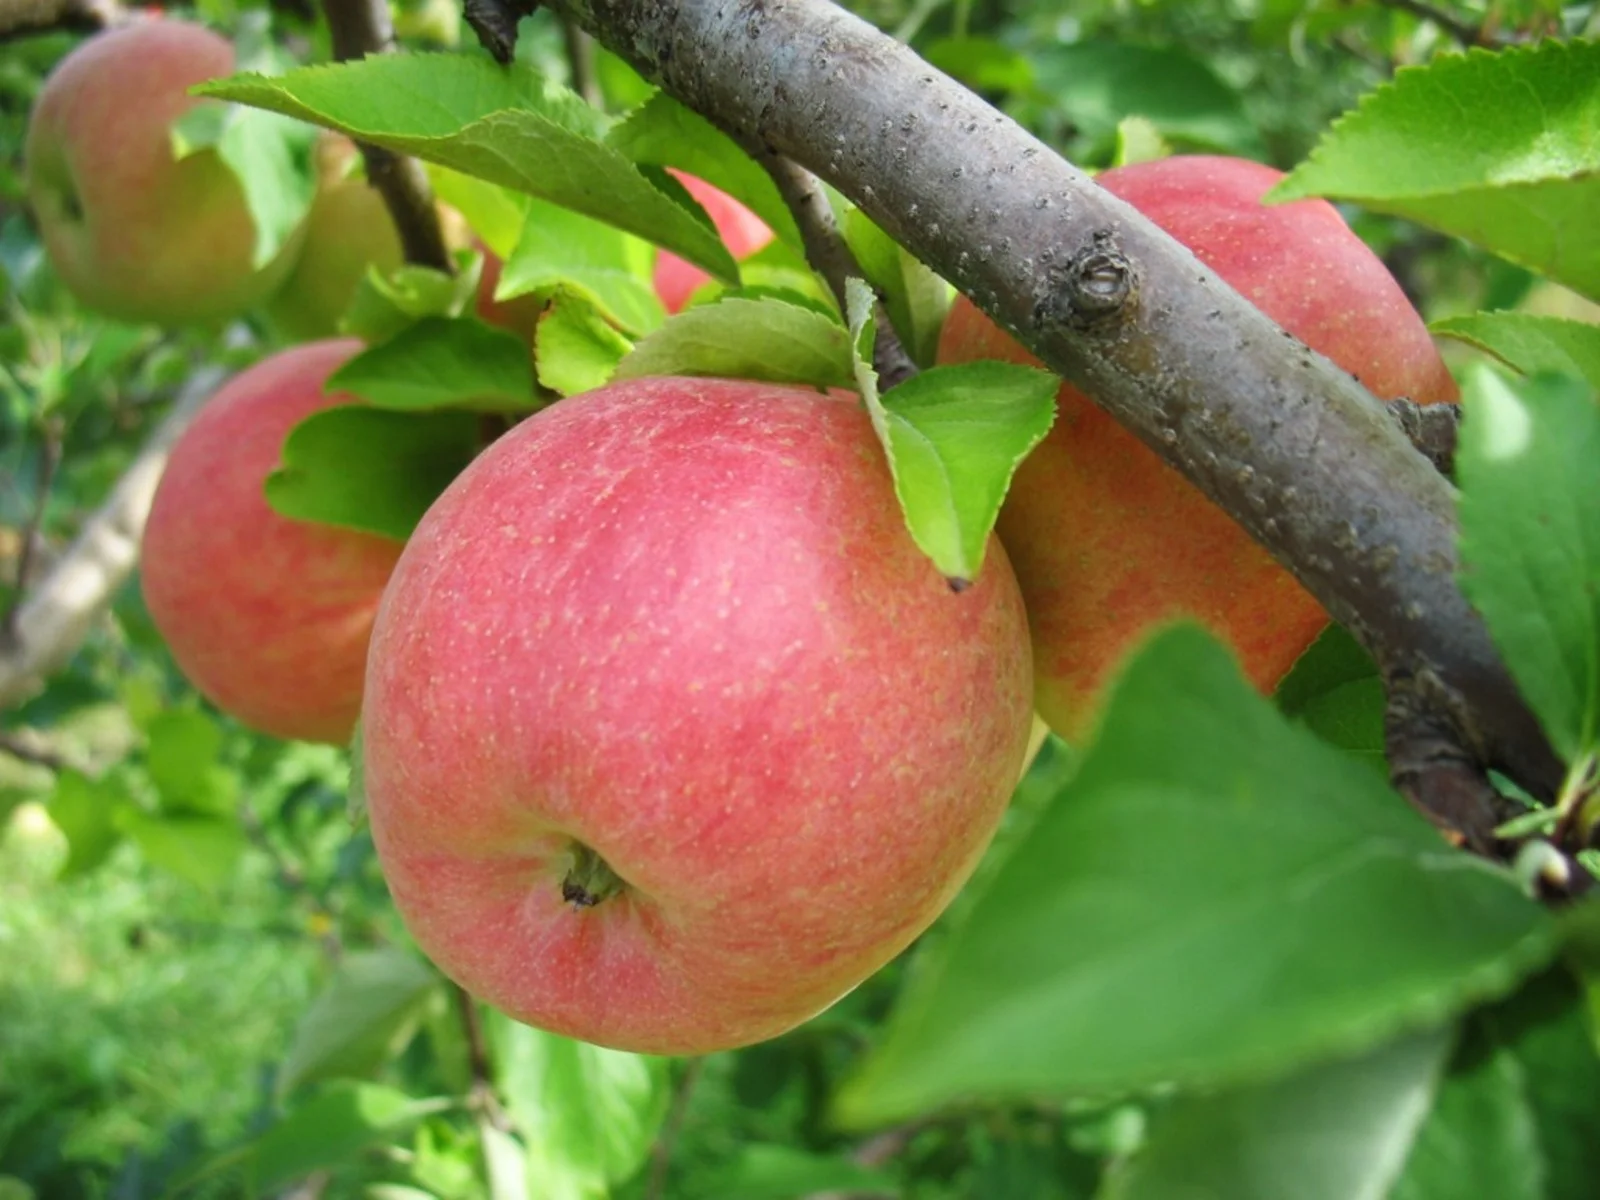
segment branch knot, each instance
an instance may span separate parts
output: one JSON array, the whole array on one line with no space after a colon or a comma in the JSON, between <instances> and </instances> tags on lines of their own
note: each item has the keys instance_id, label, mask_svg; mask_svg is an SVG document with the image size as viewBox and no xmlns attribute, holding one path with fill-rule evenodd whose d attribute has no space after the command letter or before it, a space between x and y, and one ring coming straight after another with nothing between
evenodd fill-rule
<instances>
[{"instance_id":1,"label":"branch knot","mask_svg":"<svg viewBox=\"0 0 1600 1200\"><path fill-rule=\"evenodd\" d=\"M1110 232L1100 231L1095 234L1092 245L1079 251L1065 265L1051 272L1052 291L1035 307L1035 319L1042 323L1064 325L1069 328L1084 331L1124 318L1136 300L1138 291L1136 274L1132 262L1118 249Z\"/></svg>"}]
</instances>

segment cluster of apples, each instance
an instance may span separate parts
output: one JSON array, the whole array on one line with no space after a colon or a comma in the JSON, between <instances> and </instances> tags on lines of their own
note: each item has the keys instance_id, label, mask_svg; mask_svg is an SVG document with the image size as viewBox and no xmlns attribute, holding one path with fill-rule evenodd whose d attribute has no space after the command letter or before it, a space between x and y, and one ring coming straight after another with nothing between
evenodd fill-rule
<instances>
[{"instance_id":1,"label":"cluster of apples","mask_svg":"<svg viewBox=\"0 0 1600 1200\"><path fill-rule=\"evenodd\" d=\"M173 139L174 124L201 102L187 93L196 84L233 73L236 55L230 42L199 25L173 19L144 17L89 39L57 64L33 107L25 148L28 199L54 268L67 287L87 306L112 318L172 326L215 325L252 310L261 311L287 340L303 341L332 335L369 266L387 272L401 264L401 243L380 196L354 169L356 152L350 141L329 134L315 145L316 193L306 218L267 263L255 263L256 226L238 178L213 149L177 156ZM739 257L755 252L771 238L771 231L743 206L701 180L679 174L679 179L708 212ZM502 264L488 252L475 308L481 318L528 337L541 308L532 296L497 302L493 296ZM655 288L669 312L677 312L710 276L677 256L662 253L655 266ZM447 240L462 246L472 241L458 215L441 207Z\"/></svg>"},{"instance_id":2,"label":"cluster of apples","mask_svg":"<svg viewBox=\"0 0 1600 1200\"><path fill-rule=\"evenodd\" d=\"M289 428L312 411L351 399L322 392L325 378L358 347L330 339L291 349L238 376L212 401L174 451L145 535L144 594L180 665L217 705L266 732L340 742L361 716L367 811L392 894L417 942L453 979L519 1019L592 1042L654 1053L699 1053L775 1036L827 1006L910 943L964 883L999 819L1024 761L1034 707L1069 739L1084 734L1107 674L1152 623L1187 614L1229 639L1256 684L1270 689L1327 620L1315 601L1192 487L1069 385L1061 388L1058 426L1018 473L978 580L955 593L909 538L872 425L856 396L734 380L663 378L623 382L567 399L525 420L486 449L437 500L407 544L288 520L269 510L261 491ZM1242 160L1193 156L1120 168L1100 177L1292 333L1356 374L1378 395L1449 401L1456 391L1419 318L1388 272L1327 203L1261 204L1278 173ZM941 361L1028 357L964 298L943 331ZM737 255L752 250L748 219L689 181ZM691 265L663 256L657 291L675 309L696 284ZM220 54L186 68L195 80L230 68ZM214 275L179 260L166 283Z\"/></svg>"}]
</instances>

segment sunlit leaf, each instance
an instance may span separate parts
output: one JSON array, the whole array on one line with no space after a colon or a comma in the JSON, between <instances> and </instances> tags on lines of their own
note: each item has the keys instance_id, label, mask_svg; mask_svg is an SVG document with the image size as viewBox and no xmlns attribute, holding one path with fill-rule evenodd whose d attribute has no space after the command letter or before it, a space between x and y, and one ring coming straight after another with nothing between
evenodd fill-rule
<instances>
[{"instance_id":1,"label":"sunlit leaf","mask_svg":"<svg viewBox=\"0 0 1600 1200\"><path fill-rule=\"evenodd\" d=\"M605 119L575 96L522 64L502 68L484 56L408 54L371 56L358 61L299 69L280 76L241 75L202 86L199 92L334 128L352 137L509 187L614 225L663 246L722 278L737 279L736 266L717 234L605 141Z\"/></svg>"},{"instance_id":2,"label":"sunlit leaf","mask_svg":"<svg viewBox=\"0 0 1600 1200\"><path fill-rule=\"evenodd\" d=\"M853 1125L902 1119L958 1100L1097 1096L1167 1083L1214 1087L1236 1085L1365 1048L1504 992L1553 953L1557 934L1549 917L1499 868L1442 844L1436 831L1373 772L1287 722L1244 681L1227 650L1197 629L1181 627L1156 637L1126 668L1088 755L904 996L881 1044L839 1097L839 1114Z\"/></svg>"},{"instance_id":3,"label":"sunlit leaf","mask_svg":"<svg viewBox=\"0 0 1600 1200\"><path fill-rule=\"evenodd\" d=\"M1315 195L1351 201L1455 234L1594 298L1600 298L1600 239L1593 230L1600 199L1600 41L1546 39L1529 46L1435 57L1428 65L1404 68L1333 126L1310 156L1268 198L1286 200Z\"/></svg>"},{"instance_id":4,"label":"sunlit leaf","mask_svg":"<svg viewBox=\"0 0 1600 1200\"><path fill-rule=\"evenodd\" d=\"M1600 750L1600 406L1593 389L1567 378L1544 376L1518 384L1485 365L1470 373L1464 391L1465 412L1456 464L1460 488L1462 586L1483 616L1517 683L1559 753L1569 760Z\"/></svg>"}]
</instances>

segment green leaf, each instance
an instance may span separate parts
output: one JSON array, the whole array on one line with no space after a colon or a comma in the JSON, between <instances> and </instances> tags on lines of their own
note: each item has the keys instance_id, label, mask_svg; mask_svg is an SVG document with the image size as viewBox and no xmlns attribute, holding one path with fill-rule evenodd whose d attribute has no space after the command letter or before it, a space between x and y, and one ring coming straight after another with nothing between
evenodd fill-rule
<instances>
[{"instance_id":1,"label":"green leaf","mask_svg":"<svg viewBox=\"0 0 1600 1200\"><path fill-rule=\"evenodd\" d=\"M536 408L532 363L527 344L518 336L471 317L425 317L396 337L366 349L339 367L327 381L326 391L350 393L382 409L422 410L454 407L496 412L522 412Z\"/></svg>"},{"instance_id":2,"label":"green leaf","mask_svg":"<svg viewBox=\"0 0 1600 1200\"><path fill-rule=\"evenodd\" d=\"M509 256L521 235L530 199L525 194L431 163L427 172L438 199L460 213L476 236L502 261Z\"/></svg>"},{"instance_id":3,"label":"green leaf","mask_svg":"<svg viewBox=\"0 0 1600 1200\"><path fill-rule=\"evenodd\" d=\"M539 383L564 397L601 387L610 380L617 366L632 348L633 343L608 322L598 308L584 296L559 292L540 319L535 333L535 354Z\"/></svg>"},{"instance_id":4,"label":"green leaf","mask_svg":"<svg viewBox=\"0 0 1600 1200\"><path fill-rule=\"evenodd\" d=\"M1275 692L1275 700L1283 715L1299 721L1326 741L1360 757L1387 775L1384 732L1385 694L1376 664L1345 627L1332 623L1297 661Z\"/></svg>"},{"instance_id":5,"label":"green leaf","mask_svg":"<svg viewBox=\"0 0 1600 1200\"><path fill-rule=\"evenodd\" d=\"M244 1157L246 1168L257 1189L250 1194L263 1195L316 1170L341 1166L369 1147L389 1142L427 1115L451 1107L449 1099L418 1100L390 1087L341 1081L330 1084L311 1099L293 1110L250 1145Z\"/></svg>"},{"instance_id":6,"label":"green leaf","mask_svg":"<svg viewBox=\"0 0 1600 1200\"><path fill-rule=\"evenodd\" d=\"M793 216L769 175L732 140L704 118L660 91L618 123L610 132L607 142L637 164L679 168L736 198L763 220L779 239L798 249L803 243Z\"/></svg>"},{"instance_id":7,"label":"green leaf","mask_svg":"<svg viewBox=\"0 0 1600 1200\"><path fill-rule=\"evenodd\" d=\"M919 367L928 368L934 364L940 332L951 301L949 285L891 239L859 209L849 208L842 225L844 236L872 288L881 296L893 327L910 356Z\"/></svg>"},{"instance_id":8,"label":"green leaf","mask_svg":"<svg viewBox=\"0 0 1600 1200\"><path fill-rule=\"evenodd\" d=\"M1453 1042L1451 1030L1437 1030L1391 1043L1355 1059L1318 1066L1275 1083L1181 1100L1156 1117L1147 1144L1111 1176L1100 1200L1164 1200L1187 1195L1243 1200L1355 1200L1382 1197L1401 1170Z\"/></svg>"},{"instance_id":9,"label":"green leaf","mask_svg":"<svg viewBox=\"0 0 1600 1200\"><path fill-rule=\"evenodd\" d=\"M581 1043L515 1023L498 1012L490 1012L488 1025L499 1089L515 1127L528 1147L530 1173L551 1200L606 1195L608 1186L631 1177L645 1161L663 1119L669 1094L667 1061Z\"/></svg>"},{"instance_id":10,"label":"green leaf","mask_svg":"<svg viewBox=\"0 0 1600 1200\"><path fill-rule=\"evenodd\" d=\"M116 815L128 802L125 792L113 778L92 779L74 770L62 770L56 775L55 789L48 806L50 819L68 839L69 854L60 871L60 878L69 879L87 873L104 862L122 836Z\"/></svg>"},{"instance_id":11,"label":"green leaf","mask_svg":"<svg viewBox=\"0 0 1600 1200\"><path fill-rule=\"evenodd\" d=\"M1542 975L1509 1000L1471 1015L1435 1103L1390 1200L1451 1200L1466 1196L1491 1196L1498 1200L1590 1200L1600 1171L1600 1063L1591 1040L1582 990L1567 972L1558 969Z\"/></svg>"},{"instance_id":12,"label":"green leaf","mask_svg":"<svg viewBox=\"0 0 1600 1200\"><path fill-rule=\"evenodd\" d=\"M496 291L496 299L507 299L530 292L547 294L559 285L585 295L615 323L631 333L645 333L660 326L666 313L649 280L655 253L647 242L587 217L535 199L529 205L518 243L504 266Z\"/></svg>"},{"instance_id":13,"label":"green leaf","mask_svg":"<svg viewBox=\"0 0 1600 1200\"><path fill-rule=\"evenodd\" d=\"M410 1039L439 980L437 975L414 955L397 949L386 948L352 953L346 957L329 983L302 1016L275 1083L280 1098L306 1083L338 1076L363 1076L372 1073L400 1051Z\"/></svg>"},{"instance_id":14,"label":"green leaf","mask_svg":"<svg viewBox=\"0 0 1600 1200\"><path fill-rule=\"evenodd\" d=\"M1592 386L1600 389L1600 327L1580 321L1521 313L1499 312L1470 314L1436 322L1429 327L1433 333L1458 339L1481 348L1526 375L1545 373L1580 375Z\"/></svg>"},{"instance_id":15,"label":"green leaf","mask_svg":"<svg viewBox=\"0 0 1600 1200\"><path fill-rule=\"evenodd\" d=\"M842 325L839 308L824 280L809 267L802 254L787 243L774 239L760 250L740 261L741 285L736 289L714 283L705 285L695 293L721 288L720 295L753 298L769 296L810 307Z\"/></svg>"},{"instance_id":16,"label":"green leaf","mask_svg":"<svg viewBox=\"0 0 1600 1200\"><path fill-rule=\"evenodd\" d=\"M219 765L223 744L222 729L211 717L196 709L167 709L152 718L147 727L146 767L159 795L164 812L216 816L230 812L236 799L237 777Z\"/></svg>"},{"instance_id":17,"label":"green leaf","mask_svg":"<svg viewBox=\"0 0 1600 1200\"><path fill-rule=\"evenodd\" d=\"M1018 464L1047 433L1054 419L1058 378L1043 370L989 361L939 368L916 374L880 398L871 359L875 332L872 291L859 279L848 282L850 317L858 384L888 458L898 498L913 538L955 588L962 588L976 578L1003 499Z\"/></svg>"},{"instance_id":18,"label":"green leaf","mask_svg":"<svg viewBox=\"0 0 1600 1200\"><path fill-rule=\"evenodd\" d=\"M203 94L270 110L336 129L352 137L518 190L635 233L732 282L738 278L733 259L715 232L604 141L604 118L574 95L522 64L502 67L486 58L461 55L408 54L372 56L355 62L299 69L275 78L244 74L197 89Z\"/></svg>"},{"instance_id":19,"label":"green leaf","mask_svg":"<svg viewBox=\"0 0 1600 1200\"><path fill-rule=\"evenodd\" d=\"M1214 1087L1243 1083L1370 1045L1505 990L1553 953L1554 924L1504 870L1444 846L1433 828L1371 771L1289 724L1246 684L1228 650L1195 627L1181 626L1159 635L1137 655L1115 688L1099 734L1081 766L920 974L889 1022L884 1042L838 1098L838 1111L851 1124L894 1120L962 1099L1098 1096L1168 1083Z\"/></svg>"},{"instance_id":20,"label":"green leaf","mask_svg":"<svg viewBox=\"0 0 1600 1200\"><path fill-rule=\"evenodd\" d=\"M1403 68L1332 127L1309 158L1268 196L1278 201L1316 195L1352 201L1375 210L1399 215L1463 238L1594 298L1600 298L1600 241L1594 222L1600 195L1600 42L1549 39L1532 46L1440 56L1425 66Z\"/></svg>"},{"instance_id":21,"label":"green leaf","mask_svg":"<svg viewBox=\"0 0 1600 1200\"><path fill-rule=\"evenodd\" d=\"M149 814L129 806L117 811L117 825L138 847L144 858L153 865L194 885L212 896L219 895L236 874L238 863L245 849L244 835L236 821L218 817L189 815Z\"/></svg>"},{"instance_id":22,"label":"green leaf","mask_svg":"<svg viewBox=\"0 0 1600 1200\"><path fill-rule=\"evenodd\" d=\"M706 1180L696 1191L699 1200L792 1200L818 1193L848 1193L853 1196L899 1197L903 1191L894 1177L883 1171L870 1169L843 1157L825 1157L787 1146L772 1144L751 1144L740 1147L732 1163Z\"/></svg>"},{"instance_id":23,"label":"green leaf","mask_svg":"<svg viewBox=\"0 0 1600 1200\"><path fill-rule=\"evenodd\" d=\"M1060 106L1078 129L1095 141L1109 143L1119 122L1130 115L1147 118L1166 139L1181 145L1232 151L1258 157L1262 151L1259 135L1245 112L1240 95L1204 61L1182 50L1095 41L1050 45L1033 56L1037 87Z\"/></svg>"},{"instance_id":24,"label":"green leaf","mask_svg":"<svg viewBox=\"0 0 1600 1200\"><path fill-rule=\"evenodd\" d=\"M479 447L479 417L465 411L405 412L357 406L341 406L319 411L293 427L283 447L283 464L268 477L264 488L271 507L284 516L359 530L404 541L427 509L472 458Z\"/></svg>"},{"instance_id":25,"label":"green leaf","mask_svg":"<svg viewBox=\"0 0 1600 1200\"><path fill-rule=\"evenodd\" d=\"M342 330L371 344L387 341L425 317L457 317L473 310L483 267L483 254L465 249L452 254L458 269L453 275L428 267L405 264L386 275L373 265L362 278L341 323Z\"/></svg>"},{"instance_id":26,"label":"green leaf","mask_svg":"<svg viewBox=\"0 0 1600 1200\"><path fill-rule=\"evenodd\" d=\"M688 309L667 320L658 330L639 341L615 371L614 380L661 375L713 376L832 387L852 387L848 334L837 321L810 308L771 299L750 300L735 297Z\"/></svg>"},{"instance_id":27,"label":"green leaf","mask_svg":"<svg viewBox=\"0 0 1600 1200\"><path fill-rule=\"evenodd\" d=\"M1157 160L1170 156L1172 150L1155 125L1144 117L1132 116L1119 122L1116 130L1115 145L1111 166L1116 167Z\"/></svg>"},{"instance_id":28,"label":"green leaf","mask_svg":"<svg viewBox=\"0 0 1600 1200\"><path fill-rule=\"evenodd\" d=\"M301 122L273 113L236 105L201 103L175 121L172 133L175 152L180 159L196 153L215 152L238 180L255 227L254 265L259 268L273 259L294 238L309 210L316 186L310 157L316 130Z\"/></svg>"},{"instance_id":29,"label":"green leaf","mask_svg":"<svg viewBox=\"0 0 1600 1200\"><path fill-rule=\"evenodd\" d=\"M1464 384L1465 411L1456 463L1460 494L1462 586L1481 613L1515 680L1557 751L1570 762L1600 749L1600 409L1593 390L1565 378L1544 376L1519 384L1484 365L1472 370Z\"/></svg>"}]
</instances>

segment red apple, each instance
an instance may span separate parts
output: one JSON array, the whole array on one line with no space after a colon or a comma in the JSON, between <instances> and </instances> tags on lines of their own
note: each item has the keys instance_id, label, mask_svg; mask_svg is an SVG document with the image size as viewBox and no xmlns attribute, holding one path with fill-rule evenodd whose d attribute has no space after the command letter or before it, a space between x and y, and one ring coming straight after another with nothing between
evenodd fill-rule
<instances>
[{"instance_id":1,"label":"red apple","mask_svg":"<svg viewBox=\"0 0 1600 1200\"><path fill-rule=\"evenodd\" d=\"M172 123L200 101L186 93L191 85L233 72L234 56L230 43L195 24L159 19L136 21L92 37L63 59L47 79L31 114L25 147L26 191L51 262L66 286L86 305L114 318L172 325L219 322L239 314L266 297L292 266L299 243L288 246L265 268L254 267L255 226L237 178L212 149L177 160L171 143Z\"/></svg>"},{"instance_id":2,"label":"red apple","mask_svg":"<svg viewBox=\"0 0 1600 1200\"><path fill-rule=\"evenodd\" d=\"M183 672L217 706L252 727L275 736L339 743L350 739L360 706L367 644L381 593L401 550L399 541L285 518L269 507L262 491L267 476L279 465L282 442L295 423L324 408L356 402L352 396L322 392L327 376L362 347L349 339L311 343L279 353L231 379L204 408L176 445L156 495L144 536L142 582L147 607Z\"/></svg>"},{"instance_id":3,"label":"red apple","mask_svg":"<svg viewBox=\"0 0 1600 1200\"><path fill-rule=\"evenodd\" d=\"M402 558L375 625L363 720L366 794L374 837L394 899L418 943L451 978L517 1019L594 1043L652 1053L701 1053L773 1037L823 1009L902 949L939 913L970 872L1005 806L1030 738L1030 668L1024 611L998 543L971 590L955 594L910 540L868 417L855 397L742 381L662 378L620 383L561 402L517 426L479 457L428 512Z\"/></svg>"},{"instance_id":4,"label":"red apple","mask_svg":"<svg viewBox=\"0 0 1600 1200\"><path fill-rule=\"evenodd\" d=\"M1034 646L1038 709L1055 730L1071 740L1084 735L1106 679L1135 642L1154 624L1181 616L1197 618L1234 646L1249 677L1264 691L1273 688L1328 621L1322 607L1232 520L1074 387L1062 385L1057 426L1019 469L997 527L1011 557L1027 604ZM1456 400L1458 391L1420 318L1379 259L1353 233L1332 206L1318 199L1266 207L1260 200L1282 174L1245 160L1196 156L1143 163L1105 172L1098 181L1185 244L1234 288L1290 332L1355 375L1377 396L1429 402ZM1037 362L964 297L957 300L942 335L938 360L949 363L991 358Z\"/></svg>"},{"instance_id":5,"label":"red apple","mask_svg":"<svg viewBox=\"0 0 1600 1200\"><path fill-rule=\"evenodd\" d=\"M740 202L704 181L676 170L671 171L712 219L717 231L736 259L743 259L767 245L774 237L770 228ZM663 249L658 252L654 274L654 285L658 296L669 313L676 313L684 307L693 292L712 278L706 271Z\"/></svg>"}]
</instances>

